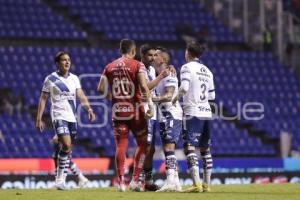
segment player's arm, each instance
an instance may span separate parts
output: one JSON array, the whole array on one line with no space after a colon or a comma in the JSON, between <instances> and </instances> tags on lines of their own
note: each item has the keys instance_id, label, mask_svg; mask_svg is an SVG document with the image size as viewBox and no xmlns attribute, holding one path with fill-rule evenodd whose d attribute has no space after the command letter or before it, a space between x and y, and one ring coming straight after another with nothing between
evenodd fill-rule
<instances>
[{"instance_id":1,"label":"player's arm","mask_svg":"<svg viewBox=\"0 0 300 200\"><path fill-rule=\"evenodd\" d=\"M91 107L89 102L84 92L81 88L77 88L76 90L76 94L79 99L81 104L83 108L87 111L89 120L93 122L94 120L95 122L96 117L94 113L92 108Z\"/></svg>"},{"instance_id":2,"label":"player's arm","mask_svg":"<svg viewBox=\"0 0 300 200\"><path fill-rule=\"evenodd\" d=\"M42 116L44 112L46 103L49 96L49 93L47 92L42 92L39 99L37 115L36 122L36 127L41 133L44 129L44 122L42 120Z\"/></svg>"},{"instance_id":3,"label":"player's arm","mask_svg":"<svg viewBox=\"0 0 300 200\"><path fill-rule=\"evenodd\" d=\"M214 83L213 76L211 73L211 79L209 79L209 85L208 96L208 100L210 101L214 101L215 99L215 88Z\"/></svg>"},{"instance_id":4,"label":"player's arm","mask_svg":"<svg viewBox=\"0 0 300 200\"><path fill-rule=\"evenodd\" d=\"M153 102L161 103L166 102L171 102L172 100L173 95L175 90L175 87L171 86L167 87L165 89L165 95L161 96L158 96L152 97Z\"/></svg>"},{"instance_id":5,"label":"player's arm","mask_svg":"<svg viewBox=\"0 0 300 200\"><path fill-rule=\"evenodd\" d=\"M107 77L104 75L102 75L99 82L97 89L97 90L100 94L101 95L105 97L106 98L111 101L112 99L112 95L108 88L110 88L107 86L109 86Z\"/></svg>"},{"instance_id":6,"label":"player's arm","mask_svg":"<svg viewBox=\"0 0 300 200\"><path fill-rule=\"evenodd\" d=\"M153 116L154 112L154 108L152 100L149 89L147 85L147 82L145 77L145 73L143 71L139 71L137 76L138 80L138 81L143 98L145 99L148 104L149 109L148 110L146 114L146 118L151 118Z\"/></svg>"},{"instance_id":7,"label":"player's arm","mask_svg":"<svg viewBox=\"0 0 300 200\"><path fill-rule=\"evenodd\" d=\"M183 96L184 96L189 89L190 85L191 73L189 69L188 70L187 66L183 66L180 73L181 80L181 84L178 90L178 94L177 95L172 101L173 104L177 103L175 102L177 101Z\"/></svg>"},{"instance_id":8,"label":"player's arm","mask_svg":"<svg viewBox=\"0 0 300 200\"><path fill-rule=\"evenodd\" d=\"M212 77L209 81L209 85L208 96L208 101L211 108L212 112L215 112L215 87L214 85L213 74Z\"/></svg>"},{"instance_id":9,"label":"player's arm","mask_svg":"<svg viewBox=\"0 0 300 200\"><path fill-rule=\"evenodd\" d=\"M150 90L154 89L159 83L161 80L169 75L170 71L169 69L166 69L162 70L160 74L153 80L148 82L147 85L149 89Z\"/></svg>"}]
</instances>

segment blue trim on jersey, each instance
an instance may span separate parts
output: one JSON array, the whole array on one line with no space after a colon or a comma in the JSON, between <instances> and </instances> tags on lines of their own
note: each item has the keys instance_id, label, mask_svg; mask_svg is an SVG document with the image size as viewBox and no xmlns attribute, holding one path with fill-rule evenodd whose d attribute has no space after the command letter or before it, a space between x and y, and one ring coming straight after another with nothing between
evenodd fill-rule
<instances>
[{"instance_id":1,"label":"blue trim on jersey","mask_svg":"<svg viewBox=\"0 0 300 200\"><path fill-rule=\"evenodd\" d=\"M151 76L150 75L150 66L148 71L148 69L146 69L149 82L153 80Z\"/></svg>"},{"instance_id":2,"label":"blue trim on jersey","mask_svg":"<svg viewBox=\"0 0 300 200\"><path fill-rule=\"evenodd\" d=\"M70 92L69 88L63 83L60 79L53 75L52 75L47 78L51 81L63 92L65 91L66 92ZM69 103L72 109L74 116L76 111L75 105L75 102L72 100L68 100Z\"/></svg>"},{"instance_id":3,"label":"blue trim on jersey","mask_svg":"<svg viewBox=\"0 0 300 200\"><path fill-rule=\"evenodd\" d=\"M181 74L188 73L192 73L188 70L183 70L185 71L181 71Z\"/></svg>"},{"instance_id":4,"label":"blue trim on jersey","mask_svg":"<svg viewBox=\"0 0 300 200\"><path fill-rule=\"evenodd\" d=\"M186 81L190 82L190 80L186 78L182 78L181 81Z\"/></svg>"},{"instance_id":5,"label":"blue trim on jersey","mask_svg":"<svg viewBox=\"0 0 300 200\"><path fill-rule=\"evenodd\" d=\"M191 60L200 64L204 64L203 63L202 61L198 59L193 59L195 60Z\"/></svg>"}]
</instances>

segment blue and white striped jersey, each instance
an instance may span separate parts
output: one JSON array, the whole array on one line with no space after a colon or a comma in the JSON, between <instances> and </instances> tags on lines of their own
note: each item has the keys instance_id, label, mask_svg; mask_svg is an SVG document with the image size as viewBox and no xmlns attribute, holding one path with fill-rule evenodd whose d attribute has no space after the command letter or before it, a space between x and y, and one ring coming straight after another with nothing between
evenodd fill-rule
<instances>
[{"instance_id":1,"label":"blue and white striped jersey","mask_svg":"<svg viewBox=\"0 0 300 200\"><path fill-rule=\"evenodd\" d=\"M42 90L44 92L50 93L51 103L51 115L52 121L59 119L64 120L70 122L76 122L75 109L76 111L76 90L81 88L81 85L78 76L71 73L65 78L57 74L57 72L53 72L45 78Z\"/></svg>"},{"instance_id":2,"label":"blue and white striped jersey","mask_svg":"<svg viewBox=\"0 0 300 200\"><path fill-rule=\"evenodd\" d=\"M178 80L176 76L170 75L160 81L156 88L157 96L164 96L166 92L165 91L166 88L169 87L173 87L175 88L172 99L178 94ZM162 121L162 116L161 111L167 111L171 113L174 119L181 120L182 120L182 109L178 101L177 101L175 106L173 105L171 101L169 102L164 102L159 104L159 108L160 114L159 113L160 119L158 120Z\"/></svg>"},{"instance_id":3,"label":"blue and white striped jersey","mask_svg":"<svg viewBox=\"0 0 300 200\"><path fill-rule=\"evenodd\" d=\"M146 76L147 82L149 82L155 79L156 77L156 73L154 67L150 66L147 68L146 69L146 74L147 72ZM150 119L155 120L157 119L157 114L156 110L157 110L155 103L154 106L154 114L152 118ZM152 96L156 96L155 88L151 90L151 94ZM145 111L149 110L148 109L148 106L146 102L145 104Z\"/></svg>"}]
</instances>

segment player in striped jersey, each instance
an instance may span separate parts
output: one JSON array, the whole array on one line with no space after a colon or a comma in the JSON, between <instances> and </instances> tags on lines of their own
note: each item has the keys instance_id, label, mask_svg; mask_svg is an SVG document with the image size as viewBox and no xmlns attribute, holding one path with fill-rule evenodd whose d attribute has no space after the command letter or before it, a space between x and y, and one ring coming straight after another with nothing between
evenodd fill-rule
<instances>
[{"instance_id":1,"label":"player in striped jersey","mask_svg":"<svg viewBox=\"0 0 300 200\"><path fill-rule=\"evenodd\" d=\"M182 66L180 74L181 84L178 95L173 99L173 103L176 103L183 95L183 110L184 114L183 121L183 130L184 148L186 156L190 175L192 176L193 182L193 186L185 191L190 192L200 192L203 187L203 192L206 192L210 190L210 180L212 169L212 157L210 151L210 145L211 141L208 129L208 120L212 120L212 113L209 101L215 99L214 82L212 73L205 65L200 62L199 58L205 50L199 43L188 43L185 53L185 58L187 63ZM202 186L199 175L198 159L195 151L197 146L199 147L203 163L203 181Z\"/></svg>"},{"instance_id":2,"label":"player in striped jersey","mask_svg":"<svg viewBox=\"0 0 300 200\"><path fill-rule=\"evenodd\" d=\"M152 165L153 161L153 156L155 152L155 141L156 139L155 134L157 130L157 120L156 107L154 103L154 113L152 118L148 120L148 131L147 144L148 142L147 153L145 159L141 181L145 181L145 191L155 191L160 188L155 184L154 184L152 171L153 167ZM162 79L169 75L170 71L169 68L162 70L157 77L156 72L153 66L154 59L156 55L156 48L148 44L145 44L140 47L141 62L145 65L146 71L147 86L151 92L152 97L156 96L155 88ZM148 108L147 104L145 104L145 110L149 109Z\"/></svg>"},{"instance_id":3,"label":"player in striped jersey","mask_svg":"<svg viewBox=\"0 0 300 200\"><path fill-rule=\"evenodd\" d=\"M62 146L58 156L58 166L56 176L55 185L57 189L62 190L66 189L65 182L69 167L71 152L72 141L77 137L77 126L75 113L76 97L78 97L84 109L87 111L90 121L95 121L95 115L86 96L81 88L80 82L77 76L69 72L71 64L71 60L69 54L61 51L56 54L55 59L55 63L58 71L52 73L46 77L44 83L39 101L36 123L36 128L42 132L44 128L44 124L42 120L42 116L45 109L46 102L49 97L51 98L51 117L54 129L59 141Z\"/></svg>"},{"instance_id":4,"label":"player in striped jersey","mask_svg":"<svg viewBox=\"0 0 300 200\"><path fill-rule=\"evenodd\" d=\"M177 160L175 154L175 147L181 133L182 121L182 110L180 104L172 105L172 98L177 95L178 89L178 80L175 74L171 72L171 74L160 81L156 88L157 96L153 97L153 101L159 105L159 113L160 131L160 135L162 140L165 157L167 179L164 185L156 192L177 191L181 191L181 187L179 181L177 167ZM157 50L156 65L156 69L159 73L169 67L168 63L170 59L170 56L167 50L161 48ZM160 60L163 61L165 62L160 62Z\"/></svg>"}]
</instances>

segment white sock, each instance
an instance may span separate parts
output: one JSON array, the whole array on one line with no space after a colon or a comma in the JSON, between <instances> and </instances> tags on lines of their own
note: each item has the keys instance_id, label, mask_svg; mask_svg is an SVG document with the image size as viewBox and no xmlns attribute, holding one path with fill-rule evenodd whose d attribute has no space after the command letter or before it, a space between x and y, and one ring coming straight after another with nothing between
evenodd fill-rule
<instances>
[{"instance_id":1,"label":"white sock","mask_svg":"<svg viewBox=\"0 0 300 200\"><path fill-rule=\"evenodd\" d=\"M175 178L175 170L173 169L167 169L166 176L167 174L167 182L170 183L174 183L176 181Z\"/></svg>"},{"instance_id":2,"label":"white sock","mask_svg":"<svg viewBox=\"0 0 300 200\"><path fill-rule=\"evenodd\" d=\"M194 186L195 185L200 185L201 183L200 177L199 174L199 170L198 166L193 166L193 167L189 169L189 172L192 178Z\"/></svg>"},{"instance_id":3,"label":"white sock","mask_svg":"<svg viewBox=\"0 0 300 200\"><path fill-rule=\"evenodd\" d=\"M194 185L198 185L202 183L201 182L199 174L198 159L196 154L195 153L191 153L187 155L187 159L189 168L189 174L191 175L193 182Z\"/></svg>"}]
</instances>

